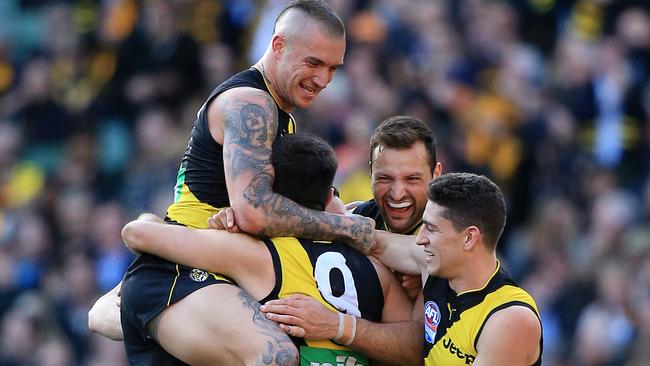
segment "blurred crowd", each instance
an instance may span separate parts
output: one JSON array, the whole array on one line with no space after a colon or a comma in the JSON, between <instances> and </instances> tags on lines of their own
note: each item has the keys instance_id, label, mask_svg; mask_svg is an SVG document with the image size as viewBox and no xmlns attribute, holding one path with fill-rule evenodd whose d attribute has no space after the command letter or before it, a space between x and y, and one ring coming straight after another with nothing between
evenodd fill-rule
<instances>
[{"instance_id":1,"label":"blurred crowd","mask_svg":"<svg viewBox=\"0 0 650 366\"><path fill-rule=\"evenodd\" d=\"M332 0L331 4L346 23L348 40L345 65L310 109L296 112L299 129L319 134L335 146L341 165L336 180L344 201L370 198L368 141L374 127L387 116L407 113L430 123L437 136L439 156L445 171L468 171L487 175L499 183L507 197L509 220L498 251L506 268L535 298L542 314L545 365L646 365L650 357L650 22L650 4L646 1L583 0ZM1 0L0 5L0 366L126 365L123 346L88 332L87 311L97 298L117 284L132 258L119 237L122 226L145 210L163 216L170 201L177 171L198 106L217 84L256 61L269 41L274 19L287 0L61 0Z\"/></svg>"}]
</instances>

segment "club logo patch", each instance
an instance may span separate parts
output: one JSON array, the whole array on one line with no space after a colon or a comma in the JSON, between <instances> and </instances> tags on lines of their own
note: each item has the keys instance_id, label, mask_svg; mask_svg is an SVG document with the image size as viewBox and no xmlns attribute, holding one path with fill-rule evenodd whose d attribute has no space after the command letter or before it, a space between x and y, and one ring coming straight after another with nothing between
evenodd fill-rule
<instances>
[{"instance_id":1,"label":"club logo patch","mask_svg":"<svg viewBox=\"0 0 650 366\"><path fill-rule=\"evenodd\" d=\"M205 271L198 269L192 269L192 270L189 275L192 280L196 282L201 282L205 281L208 277L208 273Z\"/></svg>"},{"instance_id":2,"label":"club logo patch","mask_svg":"<svg viewBox=\"0 0 650 366\"><path fill-rule=\"evenodd\" d=\"M441 317L440 310L437 304L432 301L428 301L424 307L425 336L426 341L432 344L434 343L438 327Z\"/></svg>"}]
</instances>

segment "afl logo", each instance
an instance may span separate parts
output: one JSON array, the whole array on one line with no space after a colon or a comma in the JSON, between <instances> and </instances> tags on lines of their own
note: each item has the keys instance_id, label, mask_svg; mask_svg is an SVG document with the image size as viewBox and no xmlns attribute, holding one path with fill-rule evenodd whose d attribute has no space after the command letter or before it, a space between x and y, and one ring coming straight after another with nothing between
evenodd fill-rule
<instances>
[{"instance_id":1,"label":"afl logo","mask_svg":"<svg viewBox=\"0 0 650 366\"><path fill-rule=\"evenodd\" d=\"M437 330L441 317L440 311L438 305L432 301L428 301L424 307L425 333L425 337L426 341L432 344L434 343Z\"/></svg>"},{"instance_id":2,"label":"afl logo","mask_svg":"<svg viewBox=\"0 0 650 366\"><path fill-rule=\"evenodd\" d=\"M196 282L202 282L206 280L208 276L208 273L202 270L196 269L192 269L192 270L189 275L192 280Z\"/></svg>"}]
</instances>

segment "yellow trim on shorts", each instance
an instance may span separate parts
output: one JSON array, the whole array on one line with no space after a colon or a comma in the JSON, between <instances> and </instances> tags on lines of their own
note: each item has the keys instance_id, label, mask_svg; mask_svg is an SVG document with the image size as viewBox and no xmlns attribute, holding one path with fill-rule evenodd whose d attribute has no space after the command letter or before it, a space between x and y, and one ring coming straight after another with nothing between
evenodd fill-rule
<instances>
[{"instance_id":1,"label":"yellow trim on shorts","mask_svg":"<svg viewBox=\"0 0 650 366\"><path fill-rule=\"evenodd\" d=\"M294 118L291 114L287 112L290 118L289 119L288 128L288 133L290 134L294 134L296 131L296 123Z\"/></svg>"},{"instance_id":2,"label":"yellow trim on shorts","mask_svg":"<svg viewBox=\"0 0 650 366\"><path fill-rule=\"evenodd\" d=\"M174 291L177 280L180 275L179 265L177 263L175 266L177 274L176 275L173 282L171 289L170 288L167 304L166 306L169 307L170 305L171 300L173 292Z\"/></svg>"}]
</instances>

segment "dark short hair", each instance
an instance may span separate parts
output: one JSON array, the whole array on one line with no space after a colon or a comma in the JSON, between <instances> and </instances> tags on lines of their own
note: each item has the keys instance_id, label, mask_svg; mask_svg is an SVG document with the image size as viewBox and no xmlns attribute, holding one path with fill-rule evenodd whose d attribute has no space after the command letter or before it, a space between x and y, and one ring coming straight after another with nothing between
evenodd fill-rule
<instances>
[{"instance_id":1,"label":"dark short hair","mask_svg":"<svg viewBox=\"0 0 650 366\"><path fill-rule=\"evenodd\" d=\"M394 116L388 118L381 122L372 135L370 143L370 162L372 167L375 149L379 146L395 149L407 149L417 142L422 141L426 149L429 161L431 172L433 174L437 162L435 138L432 131L427 124L417 118L409 116Z\"/></svg>"},{"instance_id":2,"label":"dark short hair","mask_svg":"<svg viewBox=\"0 0 650 366\"><path fill-rule=\"evenodd\" d=\"M322 0L295 0L288 5L283 9L275 20L273 33L275 33L275 26L280 18L290 10L295 9L300 11L317 21L324 26L331 36L336 37L341 37L345 35L345 28L343 22L330 6L328 3Z\"/></svg>"},{"instance_id":3,"label":"dark short hair","mask_svg":"<svg viewBox=\"0 0 650 366\"><path fill-rule=\"evenodd\" d=\"M481 231L485 244L494 251L504 228L506 219L506 208L504 199L500 188L485 176L468 173L448 173L436 178L429 184L428 193L429 200L445 208L443 212L443 217L449 220L458 232L470 226L477 226Z\"/></svg>"},{"instance_id":4,"label":"dark short hair","mask_svg":"<svg viewBox=\"0 0 650 366\"><path fill-rule=\"evenodd\" d=\"M275 178L273 188L274 192L282 195L305 207L317 210L324 210L326 200L331 188L338 164L333 148L325 141L313 135L303 133L286 135L278 138L273 142L272 162L275 172Z\"/></svg>"}]
</instances>

